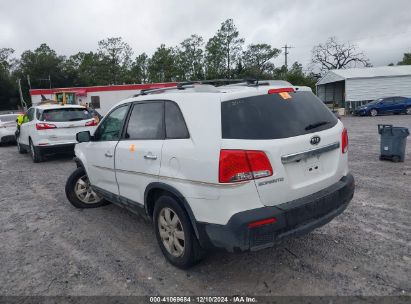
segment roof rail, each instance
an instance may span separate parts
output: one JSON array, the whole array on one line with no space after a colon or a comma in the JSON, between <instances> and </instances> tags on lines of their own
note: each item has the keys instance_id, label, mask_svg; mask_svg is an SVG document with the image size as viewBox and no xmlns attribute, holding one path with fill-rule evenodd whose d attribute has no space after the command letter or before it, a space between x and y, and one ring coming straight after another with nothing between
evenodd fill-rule
<instances>
[{"instance_id":1,"label":"roof rail","mask_svg":"<svg viewBox=\"0 0 411 304\"><path fill-rule=\"evenodd\" d=\"M269 82L259 82L258 79L213 79L211 80L201 80L187 81L179 82L176 86L163 88L155 88L142 90L138 93L132 96L135 97L156 93L160 93L165 91L176 90L184 90L188 88L194 88L195 85L204 85L225 86L227 85L250 86L269 85Z\"/></svg>"}]
</instances>

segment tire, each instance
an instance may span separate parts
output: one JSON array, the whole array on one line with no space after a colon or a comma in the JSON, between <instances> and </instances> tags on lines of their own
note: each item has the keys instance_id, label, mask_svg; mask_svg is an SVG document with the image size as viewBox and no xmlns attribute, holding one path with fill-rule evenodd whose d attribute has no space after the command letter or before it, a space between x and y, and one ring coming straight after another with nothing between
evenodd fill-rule
<instances>
[{"instance_id":1,"label":"tire","mask_svg":"<svg viewBox=\"0 0 411 304\"><path fill-rule=\"evenodd\" d=\"M20 154L26 154L27 152L27 150L21 146L18 138L16 139L17 149Z\"/></svg>"},{"instance_id":2,"label":"tire","mask_svg":"<svg viewBox=\"0 0 411 304\"><path fill-rule=\"evenodd\" d=\"M407 115L411 115L411 107L407 107L405 112Z\"/></svg>"},{"instance_id":3,"label":"tire","mask_svg":"<svg viewBox=\"0 0 411 304\"><path fill-rule=\"evenodd\" d=\"M374 117L378 115L378 111L376 109L372 109L370 112L370 116Z\"/></svg>"},{"instance_id":4,"label":"tire","mask_svg":"<svg viewBox=\"0 0 411 304\"><path fill-rule=\"evenodd\" d=\"M31 139L29 139L30 153L31 156L34 163L38 163L42 161L43 159L43 157L41 152L39 148L34 146Z\"/></svg>"},{"instance_id":5,"label":"tire","mask_svg":"<svg viewBox=\"0 0 411 304\"><path fill-rule=\"evenodd\" d=\"M81 167L79 167L70 175L66 183L65 190L66 196L69 201L74 207L83 209L90 208L95 208L107 205L109 204L109 202L100 197L90 188L90 184L85 170ZM90 198L87 203L86 195ZM85 195L79 195L80 192ZM95 200L91 199L94 196ZM81 180L84 184L79 181Z\"/></svg>"},{"instance_id":6,"label":"tire","mask_svg":"<svg viewBox=\"0 0 411 304\"><path fill-rule=\"evenodd\" d=\"M188 216L186 212L174 198L170 196L164 195L157 199L155 203L153 218L155 232L157 240L163 254L170 263L175 266L182 269L186 269L200 262L205 257L205 252L201 247L197 239ZM167 216L167 212L170 212L168 216L169 221L166 220ZM177 220L175 220L175 216L177 216ZM179 247L183 247L182 251ZM173 220L175 224L172 224Z\"/></svg>"},{"instance_id":7,"label":"tire","mask_svg":"<svg viewBox=\"0 0 411 304\"><path fill-rule=\"evenodd\" d=\"M395 163L401 162L400 161L400 157L395 155L395 156L392 157L392 161Z\"/></svg>"}]
</instances>

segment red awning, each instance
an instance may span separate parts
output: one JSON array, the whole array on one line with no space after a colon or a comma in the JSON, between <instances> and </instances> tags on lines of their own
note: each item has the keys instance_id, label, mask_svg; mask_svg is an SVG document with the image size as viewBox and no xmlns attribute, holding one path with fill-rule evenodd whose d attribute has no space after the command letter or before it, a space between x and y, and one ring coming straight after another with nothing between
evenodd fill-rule
<instances>
[{"instance_id":1,"label":"red awning","mask_svg":"<svg viewBox=\"0 0 411 304\"><path fill-rule=\"evenodd\" d=\"M75 94L77 95L75 96L87 96L87 92L86 89L76 89L78 90L74 90Z\"/></svg>"}]
</instances>

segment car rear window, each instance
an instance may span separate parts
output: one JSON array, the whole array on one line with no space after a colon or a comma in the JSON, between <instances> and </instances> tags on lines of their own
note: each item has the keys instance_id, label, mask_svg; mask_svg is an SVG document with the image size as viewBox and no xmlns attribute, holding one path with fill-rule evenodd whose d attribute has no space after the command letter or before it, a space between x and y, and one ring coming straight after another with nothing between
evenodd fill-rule
<instances>
[{"instance_id":1,"label":"car rear window","mask_svg":"<svg viewBox=\"0 0 411 304\"><path fill-rule=\"evenodd\" d=\"M221 110L222 128L222 138L231 139L275 139L292 137L319 131L327 129L335 126L338 120L335 116L312 92L306 91L300 91L288 93L261 95L222 102Z\"/></svg>"},{"instance_id":2,"label":"car rear window","mask_svg":"<svg viewBox=\"0 0 411 304\"><path fill-rule=\"evenodd\" d=\"M87 109L83 108L60 108L58 109L51 109L40 111L39 116L39 120L43 121L64 122L73 121L86 120L92 118L91 114Z\"/></svg>"}]
</instances>

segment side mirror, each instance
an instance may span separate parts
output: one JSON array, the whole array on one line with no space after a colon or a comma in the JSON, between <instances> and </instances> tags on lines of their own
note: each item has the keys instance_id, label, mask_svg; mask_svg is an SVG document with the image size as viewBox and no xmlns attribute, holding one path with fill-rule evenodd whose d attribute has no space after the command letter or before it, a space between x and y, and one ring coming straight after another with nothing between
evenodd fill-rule
<instances>
[{"instance_id":1,"label":"side mirror","mask_svg":"<svg viewBox=\"0 0 411 304\"><path fill-rule=\"evenodd\" d=\"M90 132L88 131L83 131L76 134L76 139L79 143L86 142L90 142L92 137L91 136Z\"/></svg>"}]
</instances>

